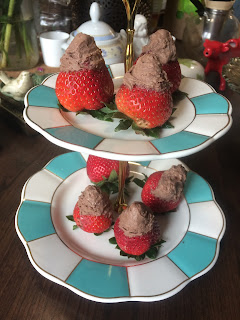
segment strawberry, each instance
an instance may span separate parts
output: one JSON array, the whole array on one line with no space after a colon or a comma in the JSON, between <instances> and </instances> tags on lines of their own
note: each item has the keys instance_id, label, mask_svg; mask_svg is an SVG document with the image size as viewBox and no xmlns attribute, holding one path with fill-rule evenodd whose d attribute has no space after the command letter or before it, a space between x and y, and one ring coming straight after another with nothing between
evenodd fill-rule
<instances>
[{"instance_id":1,"label":"strawberry","mask_svg":"<svg viewBox=\"0 0 240 320\"><path fill-rule=\"evenodd\" d=\"M86 168L88 177L92 182L97 183L104 180L102 179L104 178L108 179L113 169L114 170L119 174L119 162L120 161L107 159L91 155L89 155L87 162ZM127 170L126 177L128 176L129 172L129 166L127 163Z\"/></svg>"},{"instance_id":2,"label":"strawberry","mask_svg":"<svg viewBox=\"0 0 240 320\"><path fill-rule=\"evenodd\" d=\"M172 112L172 97L169 89L170 85L167 79L166 73L162 70L161 65L156 57L149 54L145 54L139 58L136 63L125 75L123 79L123 83L116 95L116 99L115 99L118 110L126 115L133 120L138 127L148 129L163 125L170 117Z\"/></svg>"},{"instance_id":3,"label":"strawberry","mask_svg":"<svg viewBox=\"0 0 240 320\"><path fill-rule=\"evenodd\" d=\"M170 89L171 93L175 92L179 87L180 86L181 78L181 71L180 66L177 60L175 61L170 61L166 64L161 66L163 67L162 68L167 74L168 79L172 85Z\"/></svg>"},{"instance_id":4,"label":"strawberry","mask_svg":"<svg viewBox=\"0 0 240 320\"><path fill-rule=\"evenodd\" d=\"M68 110L73 112L82 111L83 109L90 110L97 110L105 106L103 103L109 103L112 99L114 91L114 87L113 82L102 57L100 48L98 50L93 37L80 33L79 33L70 44L65 53L61 59L60 73L58 74L55 91L58 99L61 105Z\"/></svg>"},{"instance_id":5,"label":"strawberry","mask_svg":"<svg viewBox=\"0 0 240 320\"><path fill-rule=\"evenodd\" d=\"M141 202L134 202L126 209L125 209L117 219L114 226L114 232L117 243L121 250L130 255L137 256L141 255L148 251L152 245L156 243L159 239L160 235L160 231L158 223L153 214L151 210Z\"/></svg>"},{"instance_id":6,"label":"strawberry","mask_svg":"<svg viewBox=\"0 0 240 320\"><path fill-rule=\"evenodd\" d=\"M170 32L163 29L159 29L154 33L150 36L150 40L148 44L143 47L142 54L150 53L157 56L159 60L162 65L162 69L167 73L168 80L170 81L171 85L170 91L172 93L178 89L181 81L181 71L180 66L177 60L176 53L176 48L175 43Z\"/></svg>"},{"instance_id":7,"label":"strawberry","mask_svg":"<svg viewBox=\"0 0 240 320\"><path fill-rule=\"evenodd\" d=\"M162 213L166 212L171 211L177 208L182 199L183 190L186 179L186 171L183 166L180 165L176 166L172 166L172 168L166 171L161 171L155 172L149 176L143 188L141 195L143 203L151 208L153 212L158 213Z\"/></svg>"},{"instance_id":8,"label":"strawberry","mask_svg":"<svg viewBox=\"0 0 240 320\"><path fill-rule=\"evenodd\" d=\"M102 192L101 189L95 186L89 185L82 193L79 198L74 208L73 215L74 220L79 228L87 232L92 233L101 233L105 231L110 228L112 222L113 212L114 212L112 206L106 193Z\"/></svg>"},{"instance_id":9,"label":"strawberry","mask_svg":"<svg viewBox=\"0 0 240 320\"><path fill-rule=\"evenodd\" d=\"M101 216L83 215L80 214L80 210L78 204L79 203L76 203L73 214L74 220L76 223L78 227L79 227L86 232L91 233L101 233L105 231L110 228L112 221L113 220L108 218L102 215Z\"/></svg>"}]
</instances>

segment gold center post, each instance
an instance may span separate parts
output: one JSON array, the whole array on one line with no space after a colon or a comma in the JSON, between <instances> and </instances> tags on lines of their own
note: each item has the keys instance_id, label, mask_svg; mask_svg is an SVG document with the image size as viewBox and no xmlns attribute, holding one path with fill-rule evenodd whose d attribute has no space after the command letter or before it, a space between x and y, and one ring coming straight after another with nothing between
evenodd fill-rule
<instances>
[{"instance_id":1,"label":"gold center post","mask_svg":"<svg viewBox=\"0 0 240 320\"><path fill-rule=\"evenodd\" d=\"M133 64L133 48L134 26L134 21L136 13L137 8L140 1L141 0L135 0L132 10L130 5L129 0L123 0L124 5L126 10L127 20L127 27L126 31L127 37L127 41L125 55L125 72L129 71ZM118 197L116 201L116 208L119 214L120 213L121 213L123 209L127 207L127 205L125 201L124 192L126 176L127 168L127 162L125 161L120 161L119 164L119 188Z\"/></svg>"}]
</instances>

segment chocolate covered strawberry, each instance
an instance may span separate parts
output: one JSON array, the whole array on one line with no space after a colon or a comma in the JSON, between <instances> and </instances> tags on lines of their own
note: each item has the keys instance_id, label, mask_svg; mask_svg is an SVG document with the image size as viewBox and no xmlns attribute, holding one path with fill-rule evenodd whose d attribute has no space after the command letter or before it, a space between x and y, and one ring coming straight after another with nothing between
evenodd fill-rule
<instances>
[{"instance_id":1,"label":"chocolate covered strawberry","mask_svg":"<svg viewBox=\"0 0 240 320\"><path fill-rule=\"evenodd\" d=\"M61 105L68 110L75 112L80 111L84 109L89 110L97 110L103 107L103 103L107 103L111 101L114 93L114 85L106 66L100 50L96 45L93 37L79 32L75 37L69 46L61 59L60 72L57 78L55 91L58 99Z\"/></svg>"},{"instance_id":2,"label":"chocolate covered strawberry","mask_svg":"<svg viewBox=\"0 0 240 320\"><path fill-rule=\"evenodd\" d=\"M126 115L133 120L138 127L145 129L155 128L162 125L170 118L172 111L172 97L170 91L170 84L165 73L162 69L158 58L150 54L145 54L139 58L136 63L124 76L122 85L117 92L115 100L118 110Z\"/></svg>"},{"instance_id":3,"label":"chocolate covered strawberry","mask_svg":"<svg viewBox=\"0 0 240 320\"><path fill-rule=\"evenodd\" d=\"M83 230L90 233L101 233L107 230L111 225L114 211L111 203L107 194L101 191L101 189L96 186L88 185L79 197L78 201L75 206L73 214L74 221L75 221L77 226Z\"/></svg>"},{"instance_id":4,"label":"chocolate covered strawberry","mask_svg":"<svg viewBox=\"0 0 240 320\"><path fill-rule=\"evenodd\" d=\"M151 246L158 242L160 235L160 231L158 223L156 219L151 210L145 205L141 202L133 202L128 208L123 211L116 221L114 227L114 232L117 244L123 252L134 256L138 256L143 254L149 250Z\"/></svg>"},{"instance_id":5,"label":"chocolate covered strawberry","mask_svg":"<svg viewBox=\"0 0 240 320\"><path fill-rule=\"evenodd\" d=\"M186 180L186 172L185 168L181 165L173 166L168 170L155 172L149 176L143 188L141 196L142 200L145 205L149 206L154 213L162 213L167 212L173 210L178 206L182 199L184 184Z\"/></svg>"},{"instance_id":6,"label":"chocolate covered strawberry","mask_svg":"<svg viewBox=\"0 0 240 320\"><path fill-rule=\"evenodd\" d=\"M179 87L181 80L181 71L176 55L176 48L175 43L170 32L164 29L158 30L150 36L150 40L148 44L142 48L142 54L150 53L157 56L159 60L162 65L162 69L166 72L169 80L172 85L170 90L172 92L176 91Z\"/></svg>"}]
</instances>

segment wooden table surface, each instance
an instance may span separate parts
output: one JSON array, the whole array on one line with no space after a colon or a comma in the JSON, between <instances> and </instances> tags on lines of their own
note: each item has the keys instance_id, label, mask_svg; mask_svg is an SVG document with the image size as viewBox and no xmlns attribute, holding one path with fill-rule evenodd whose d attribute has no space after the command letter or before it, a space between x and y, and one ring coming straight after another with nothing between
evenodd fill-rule
<instances>
[{"instance_id":1,"label":"wooden table surface","mask_svg":"<svg viewBox=\"0 0 240 320\"><path fill-rule=\"evenodd\" d=\"M8 320L12 319L17 320L58 320L79 319L83 320L120 319L159 319L163 320L168 319L180 320L197 319L235 320L240 319L239 243L240 213L240 171L238 167L240 162L238 156L240 148L240 95L228 89L223 93L233 103L233 126L227 134L201 152L181 159L191 168L207 180L214 190L216 200L225 214L227 225L225 234L221 242L220 254L215 266L205 275L193 281L177 294L163 301L147 303L137 302L106 304L89 301L75 294L69 290L45 278L34 269L29 260L23 245L17 235L14 226L14 218L20 201L21 191L26 180L38 171L55 156L68 152L68 150L56 146L37 133L28 135L5 118L3 112L0 112L0 168L1 172L0 185L0 220L1 224L0 249L0 268L1 272L0 283L0 319Z\"/></svg>"}]
</instances>

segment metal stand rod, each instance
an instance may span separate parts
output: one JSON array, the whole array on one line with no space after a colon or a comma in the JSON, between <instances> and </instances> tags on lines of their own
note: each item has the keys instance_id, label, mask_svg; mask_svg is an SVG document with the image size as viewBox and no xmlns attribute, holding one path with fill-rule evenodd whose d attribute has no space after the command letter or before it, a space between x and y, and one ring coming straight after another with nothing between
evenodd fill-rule
<instances>
[{"instance_id":1,"label":"metal stand rod","mask_svg":"<svg viewBox=\"0 0 240 320\"><path fill-rule=\"evenodd\" d=\"M125 161L120 161L119 164L119 190L117 199L115 205L116 209L120 214L127 206L127 204L125 202L124 192L125 184L127 169L127 164L129 164Z\"/></svg>"},{"instance_id":2,"label":"metal stand rod","mask_svg":"<svg viewBox=\"0 0 240 320\"><path fill-rule=\"evenodd\" d=\"M123 0L123 2L125 6L128 24L127 25L127 31L126 29L127 37L127 42L125 56L125 72L129 71L133 64L133 48L134 26L134 21L138 4L139 4L140 0L135 0L135 2L132 11L130 5L129 0ZM118 213L121 213L123 209L127 207L127 204L125 203L124 192L126 176L127 166L127 162L123 161L119 161L119 191L115 206Z\"/></svg>"}]
</instances>

